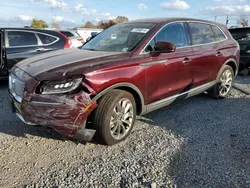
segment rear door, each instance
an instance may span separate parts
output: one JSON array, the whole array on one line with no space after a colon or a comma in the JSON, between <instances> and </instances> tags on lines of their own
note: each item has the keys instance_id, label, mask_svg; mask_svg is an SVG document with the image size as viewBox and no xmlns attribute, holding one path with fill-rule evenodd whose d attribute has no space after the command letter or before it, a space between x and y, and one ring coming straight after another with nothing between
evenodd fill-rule
<instances>
[{"instance_id":1,"label":"rear door","mask_svg":"<svg viewBox=\"0 0 250 188\"><path fill-rule=\"evenodd\" d=\"M217 41L216 37L214 33L210 24L197 22L188 22L190 35L191 35L192 47L193 47L194 55L192 62L190 64L192 68L192 74L194 79L194 83L193 87L195 87L203 85L209 82L214 81L216 77L215 74L217 74L217 67L221 65L221 64L223 53L221 50L223 47L223 43Z\"/></svg>"},{"instance_id":2,"label":"rear door","mask_svg":"<svg viewBox=\"0 0 250 188\"><path fill-rule=\"evenodd\" d=\"M14 30L9 30L5 32L6 53L7 59L8 69L12 68L15 64L22 60L38 54L42 52L39 49L39 45L41 45L41 44L35 32L30 31Z\"/></svg>"}]
</instances>

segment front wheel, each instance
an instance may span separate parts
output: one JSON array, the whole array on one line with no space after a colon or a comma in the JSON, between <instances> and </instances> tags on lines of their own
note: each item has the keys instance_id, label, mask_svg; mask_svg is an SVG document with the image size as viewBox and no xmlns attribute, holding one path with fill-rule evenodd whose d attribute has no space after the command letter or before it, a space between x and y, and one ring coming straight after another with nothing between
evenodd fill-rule
<instances>
[{"instance_id":1,"label":"front wheel","mask_svg":"<svg viewBox=\"0 0 250 188\"><path fill-rule=\"evenodd\" d=\"M222 99L227 97L232 87L233 82L234 78L234 72L231 66L225 65L218 78L217 83L212 89L210 93L213 98L218 99Z\"/></svg>"},{"instance_id":2,"label":"front wheel","mask_svg":"<svg viewBox=\"0 0 250 188\"><path fill-rule=\"evenodd\" d=\"M128 92L121 90L112 90L101 98L98 102L98 106L95 112L94 111L93 124L97 131L96 135L98 139L101 139L105 144L109 145L113 145L120 142L128 137L133 127L136 117L136 104L133 95Z\"/></svg>"}]
</instances>

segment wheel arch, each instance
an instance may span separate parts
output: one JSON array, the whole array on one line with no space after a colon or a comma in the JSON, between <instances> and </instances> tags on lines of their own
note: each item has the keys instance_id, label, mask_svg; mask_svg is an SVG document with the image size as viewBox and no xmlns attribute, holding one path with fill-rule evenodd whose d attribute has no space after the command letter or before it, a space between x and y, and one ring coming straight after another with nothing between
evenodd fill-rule
<instances>
[{"instance_id":1,"label":"wheel arch","mask_svg":"<svg viewBox=\"0 0 250 188\"><path fill-rule=\"evenodd\" d=\"M121 83L115 84L106 88L95 95L92 100L95 101L96 101L102 97L104 95L110 91L114 89L118 89L126 91L130 93L134 96L136 104L137 110L137 115L141 114L145 111L144 107L145 108L144 98L141 92L138 87L133 84L126 82Z\"/></svg>"},{"instance_id":2,"label":"wheel arch","mask_svg":"<svg viewBox=\"0 0 250 188\"><path fill-rule=\"evenodd\" d=\"M224 67L224 65L228 65L231 66L234 72L234 76L236 76L238 73L238 65L236 60L232 58L231 58L226 61L225 62L223 65Z\"/></svg>"},{"instance_id":3,"label":"wheel arch","mask_svg":"<svg viewBox=\"0 0 250 188\"><path fill-rule=\"evenodd\" d=\"M238 66L237 61L233 58L229 58L231 59L226 60L221 67L217 75L216 81L217 79L218 81L220 74L221 74L223 70L225 65L227 65L231 66L234 72L234 76L236 76L238 73Z\"/></svg>"}]
</instances>

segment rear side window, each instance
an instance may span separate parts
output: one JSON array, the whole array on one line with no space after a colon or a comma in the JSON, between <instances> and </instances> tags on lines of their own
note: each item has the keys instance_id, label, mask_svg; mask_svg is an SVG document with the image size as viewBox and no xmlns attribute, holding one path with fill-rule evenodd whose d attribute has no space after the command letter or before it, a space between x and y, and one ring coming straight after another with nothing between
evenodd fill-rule
<instances>
[{"instance_id":1,"label":"rear side window","mask_svg":"<svg viewBox=\"0 0 250 188\"><path fill-rule=\"evenodd\" d=\"M50 44L56 41L58 39L56 38L55 37L43 34L37 34L40 39L42 43L48 45L46 44Z\"/></svg>"},{"instance_id":2,"label":"rear side window","mask_svg":"<svg viewBox=\"0 0 250 188\"><path fill-rule=\"evenodd\" d=\"M226 39L225 35L223 33L217 26L213 25L212 24L212 28L214 32L215 36L218 42L219 41Z\"/></svg>"},{"instance_id":3,"label":"rear side window","mask_svg":"<svg viewBox=\"0 0 250 188\"><path fill-rule=\"evenodd\" d=\"M73 33L66 31L61 31L62 34L68 37L73 37L75 35Z\"/></svg>"},{"instance_id":4,"label":"rear side window","mask_svg":"<svg viewBox=\"0 0 250 188\"><path fill-rule=\"evenodd\" d=\"M12 47L29 46L38 45L37 37L36 36L33 32L17 31L8 31L8 38L9 46Z\"/></svg>"},{"instance_id":5,"label":"rear side window","mask_svg":"<svg viewBox=\"0 0 250 188\"><path fill-rule=\"evenodd\" d=\"M195 45L205 44L209 43L217 41L216 40L213 31L210 25L209 24L199 23L189 23L188 22L191 33L192 39L192 44Z\"/></svg>"}]
</instances>

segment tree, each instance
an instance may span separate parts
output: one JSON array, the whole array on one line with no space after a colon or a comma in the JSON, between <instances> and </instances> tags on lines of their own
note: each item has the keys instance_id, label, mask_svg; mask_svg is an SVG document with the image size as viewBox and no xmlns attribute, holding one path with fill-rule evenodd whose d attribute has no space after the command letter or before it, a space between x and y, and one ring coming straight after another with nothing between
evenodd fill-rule
<instances>
[{"instance_id":1,"label":"tree","mask_svg":"<svg viewBox=\"0 0 250 188\"><path fill-rule=\"evenodd\" d=\"M93 22L87 21L83 27L84 28L95 28L94 24L91 23Z\"/></svg>"},{"instance_id":2,"label":"tree","mask_svg":"<svg viewBox=\"0 0 250 188\"><path fill-rule=\"evenodd\" d=\"M39 20L42 26L42 28L48 28L48 24L43 20Z\"/></svg>"},{"instance_id":3,"label":"tree","mask_svg":"<svg viewBox=\"0 0 250 188\"><path fill-rule=\"evenodd\" d=\"M48 28L48 26L46 22L42 20L34 19L33 19L31 24L30 27L33 28Z\"/></svg>"},{"instance_id":4,"label":"tree","mask_svg":"<svg viewBox=\"0 0 250 188\"><path fill-rule=\"evenodd\" d=\"M115 20L115 22L119 24L120 23L128 22L130 20L125 16L118 16Z\"/></svg>"},{"instance_id":5,"label":"tree","mask_svg":"<svg viewBox=\"0 0 250 188\"><path fill-rule=\"evenodd\" d=\"M53 28L60 29L60 25L57 23L52 23L51 26Z\"/></svg>"},{"instance_id":6,"label":"tree","mask_svg":"<svg viewBox=\"0 0 250 188\"><path fill-rule=\"evenodd\" d=\"M243 27L247 27L248 25L248 17L244 15L241 15L239 19L238 18L237 23Z\"/></svg>"},{"instance_id":7,"label":"tree","mask_svg":"<svg viewBox=\"0 0 250 188\"><path fill-rule=\"evenodd\" d=\"M97 28L102 29L106 29L116 24L117 23L113 20L109 20L107 21L100 21L97 26Z\"/></svg>"}]
</instances>

